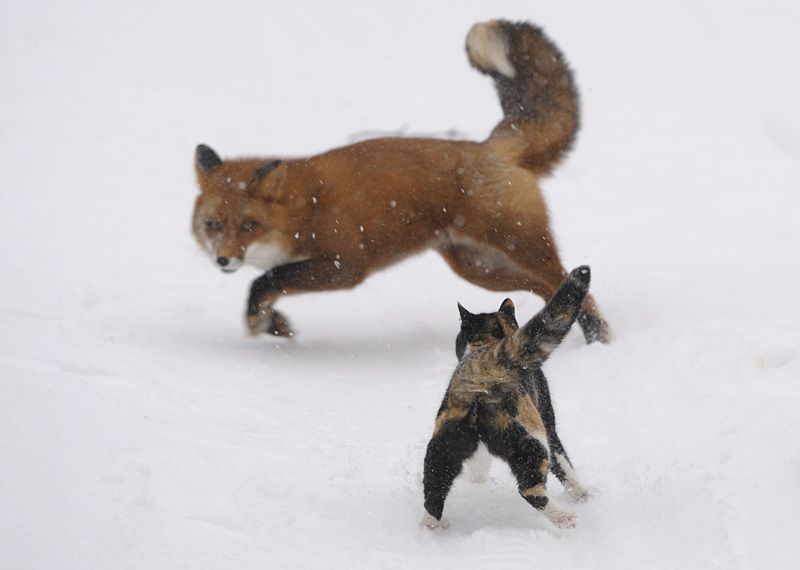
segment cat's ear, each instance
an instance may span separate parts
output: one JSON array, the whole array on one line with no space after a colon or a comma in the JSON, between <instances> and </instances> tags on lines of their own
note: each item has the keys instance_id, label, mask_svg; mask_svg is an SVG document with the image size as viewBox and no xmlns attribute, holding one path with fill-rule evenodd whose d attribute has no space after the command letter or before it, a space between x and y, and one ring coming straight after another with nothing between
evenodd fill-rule
<instances>
[{"instance_id":1,"label":"cat's ear","mask_svg":"<svg viewBox=\"0 0 800 570\"><path fill-rule=\"evenodd\" d=\"M460 315L462 321L467 319L473 315L459 303L457 303Z\"/></svg>"},{"instance_id":2,"label":"cat's ear","mask_svg":"<svg viewBox=\"0 0 800 570\"><path fill-rule=\"evenodd\" d=\"M506 298L502 303L499 309L499 313L500 312L511 317L515 317L515 307L513 302L510 298Z\"/></svg>"}]
</instances>

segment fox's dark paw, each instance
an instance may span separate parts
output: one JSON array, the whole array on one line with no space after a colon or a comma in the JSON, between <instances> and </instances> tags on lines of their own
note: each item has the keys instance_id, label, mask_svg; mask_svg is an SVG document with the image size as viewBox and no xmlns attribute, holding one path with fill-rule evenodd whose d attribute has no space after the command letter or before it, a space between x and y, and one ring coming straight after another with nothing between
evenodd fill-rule
<instances>
[{"instance_id":1,"label":"fox's dark paw","mask_svg":"<svg viewBox=\"0 0 800 570\"><path fill-rule=\"evenodd\" d=\"M609 343L612 337L610 328L607 322L603 319L595 315L582 311L578 318L578 321L584 334L587 344L590 344L594 342Z\"/></svg>"},{"instance_id":2,"label":"fox's dark paw","mask_svg":"<svg viewBox=\"0 0 800 570\"><path fill-rule=\"evenodd\" d=\"M266 333L272 321L270 311L258 311L258 312L247 314L247 325L248 331L251 336L256 336L263 333Z\"/></svg>"},{"instance_id":3,"label":"fox's dark paw","mask_svg":"<svg viewBox=\"0 0 800 570\"><path fill-rule=\"evenodd\" d=\"M263 309L255 313L247 315L247 321L248 331L251 336L256 336L262 334L268 334L274 336L291 337L295 336L290 327L287 319L280 312L269 309Z\"/></svg>"},{"instance_id":4,"label":"fox's dark paw","mask_svg":"<svg viewBox=\"0 0 800 570\"><path fill-rule=\"evenodd\" d=\"M282 314L277 311L272 311L272 320L269 328L266 332L271 335L275 336L290 337L294 337L294 332L292 331L288 321Z\"/></svg>"}]
</instances>

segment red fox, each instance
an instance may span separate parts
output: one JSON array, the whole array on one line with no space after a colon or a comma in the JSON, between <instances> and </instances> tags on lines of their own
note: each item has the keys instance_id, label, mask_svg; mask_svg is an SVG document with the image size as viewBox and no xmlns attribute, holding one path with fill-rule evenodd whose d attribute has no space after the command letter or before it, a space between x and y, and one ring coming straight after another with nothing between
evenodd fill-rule
<instances>
[{"instance_id":1,"label":"red fox","mask_svg":"<svg viewBox=\"0 0 800 570\"><path fill-rule=\"evenodd\" d=\"M491 291L527 290L550 300L566 274L558 255L539 183L570 149L579 125L578 96L572 74L559 49L534 25L497 20L474 25L467 35L466 50L471 65L494 80L504 115L485 142L412 138L383 138L364 141L306 158L222 160L212 148L199 144L194 157L200 193L194 207L193 234L223 271L234 271L247 262L266 272L252 283L247 306L247 323L251 334L293 335L287 319L273 307L281 296L317 291L352 288L371 274L424 249L436 249L459 276ZM587 342L610 340L610 330L590 295L586 297L579 320Z\"/></svg>"}]
</instances>

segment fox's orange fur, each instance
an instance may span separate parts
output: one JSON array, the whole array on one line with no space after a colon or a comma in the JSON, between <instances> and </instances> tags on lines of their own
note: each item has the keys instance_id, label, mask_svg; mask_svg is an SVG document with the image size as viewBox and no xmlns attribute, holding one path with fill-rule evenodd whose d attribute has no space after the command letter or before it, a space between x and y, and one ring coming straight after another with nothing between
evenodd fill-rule
<instances>
[{"instance_id":1,"label":"fox's orange fur","mask_svg":"<svg viewBox=\"0 0 800 570\"><path fill-rule=\"evenodd\" d=\"M474 26L467 37L467 51L472 65L495 80L505 116L485 142L401 138L385 138L365 141L307 158L278 160L266 159L221 160L207 145L198 146L195 165L201 192L195 204L193 230L197 240L224 270L236 270L243 262L255 265L267 272L253 283L248 304L248 322L251 332L291 335L287 320L272 307L281 295L354 287L372 273L429 247L438 251L460 277L494 291L529 290L547 299L555 293L565 274L549 227L547 211L539 186L539 179L548 173L570 147L578 127L578 99L571 73L558 50L537 27L495 20ZM608 327L589 296L580 321L588 340L608 340Z\"/></svg>"}]
</instances>

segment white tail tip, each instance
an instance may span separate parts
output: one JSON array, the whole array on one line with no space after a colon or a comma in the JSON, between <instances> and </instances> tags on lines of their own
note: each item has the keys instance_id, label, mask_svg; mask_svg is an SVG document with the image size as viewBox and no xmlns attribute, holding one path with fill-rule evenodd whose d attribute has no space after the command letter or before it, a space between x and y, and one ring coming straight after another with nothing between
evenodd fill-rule
<instances>
[{"instance_id":1,"label":"white tail tip","mask_svg":"<svg viewBox=\"0 0 800 570\"><path fill-rule=\"evenodd\" d=\"M509 78L515 77L516 72L508 58L508 43L497 21L475 24L468 33L466 44L468 55L472 64L482 71L487 72L495 71Z\"/></svg>"}]
</instances>

